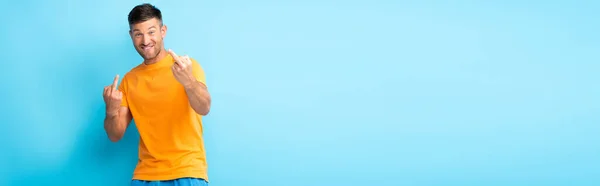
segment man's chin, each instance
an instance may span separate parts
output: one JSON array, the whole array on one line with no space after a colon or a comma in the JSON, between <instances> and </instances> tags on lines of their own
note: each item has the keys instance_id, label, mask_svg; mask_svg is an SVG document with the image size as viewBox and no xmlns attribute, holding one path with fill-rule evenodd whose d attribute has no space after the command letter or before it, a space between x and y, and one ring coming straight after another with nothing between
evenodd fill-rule
<instances>
[{"instance_id":1,"label":"man's chin","mask_svg":"<svg viewBox=\"0 0 600 186\"><path fill-rule=\"evenodd\" d=\"M157 54L161 51L155 52L147 52L142 50L138 50L138 52L143 59L147 60L156 58L159 55Z\"/></svg>"},{"instance_id":2,"label":"man's chin","mask_svg":"<svg viewBox=\"0 0 600 186\"><path fill-rule=\"evenodd\" d=\"M142 57L145 59L151 59L157 56L155 55L146 53L142 53Z\"/></svg>"}]
</instances>

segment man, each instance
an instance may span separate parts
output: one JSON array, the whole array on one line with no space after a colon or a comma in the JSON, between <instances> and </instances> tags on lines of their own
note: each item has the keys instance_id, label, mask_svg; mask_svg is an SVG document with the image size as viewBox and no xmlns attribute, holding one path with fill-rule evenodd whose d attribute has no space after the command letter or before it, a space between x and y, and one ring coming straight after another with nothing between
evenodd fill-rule
<instances>
[{"instance_id":1,"label":"man","mask_svg":"<svg viewBox=\"0 0 600 186\"><path fill-rule=\"evenodd\" d=\"M105 130L110 140L116 142L122 138L132 119L137 127L140 135L139 154L139 159L133 174L132 185L146 185L160 183L160 185L208 185L206 158L202 134L202 116L209 114L211 99L205 83L205 76L202 68L195 60L187 56L179 56L172 51L165 49L163 41L167 31L167 26L163 25L161 11L151 4L142 4L133 8L128 16L130 28L129 32L135 48L143 59L142 63L133 68L124 75L121 84L117 86L120 75L116 75L112 84L105 87L103 95L106 106L106 117L104 123Z\"/></svg>"}]
</instances>

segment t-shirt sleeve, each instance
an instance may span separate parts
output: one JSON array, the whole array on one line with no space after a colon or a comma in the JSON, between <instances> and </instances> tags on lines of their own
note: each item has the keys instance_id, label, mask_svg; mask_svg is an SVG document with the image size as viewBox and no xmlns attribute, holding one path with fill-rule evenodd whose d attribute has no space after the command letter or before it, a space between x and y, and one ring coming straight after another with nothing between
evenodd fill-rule
<instances>
[{"instance_id":1,"label":"t-shirt sleeve","mask_svg":"<svg viewBox=\"0 0 600 186\"><path fill-rule=\"evenodd\" d=\"M121 106L128 107L127 96L127 76L124 76L121 82L118 87L118 90L122 92L122 99Z\"/></svg>"},{"instance_id":2,"label":"t-shirt sleeve","mask_svg":"<svg viewBox=\"0 0 600 186\"><path fill-rule=\"evenodd\" d=\"M200 82L206 86L207 86L206 81L206 79L204 71L200 64L194 59L191 59L192 63L192 71L193 75L196 79L196 80Z\"/></svg>"}]
</instances>

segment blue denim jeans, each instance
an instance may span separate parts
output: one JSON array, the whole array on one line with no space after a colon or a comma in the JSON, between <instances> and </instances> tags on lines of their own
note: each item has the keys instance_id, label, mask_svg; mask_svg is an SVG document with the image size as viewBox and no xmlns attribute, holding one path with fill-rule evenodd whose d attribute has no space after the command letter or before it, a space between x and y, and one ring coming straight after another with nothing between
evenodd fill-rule
<instances>
[{"instance_id":1,"label":"blue denim jeans","mask_svg":"<svg viewBox=\"0 0 600 186\"><path fill-rule=\"evenodd\" d=\"M136 180L132 180L131 185L132 186L208 186L208 181L207 183L204 179L196 178L181 178L179 179L163 181L150 181Z\"/></svg>"}]
</instances>

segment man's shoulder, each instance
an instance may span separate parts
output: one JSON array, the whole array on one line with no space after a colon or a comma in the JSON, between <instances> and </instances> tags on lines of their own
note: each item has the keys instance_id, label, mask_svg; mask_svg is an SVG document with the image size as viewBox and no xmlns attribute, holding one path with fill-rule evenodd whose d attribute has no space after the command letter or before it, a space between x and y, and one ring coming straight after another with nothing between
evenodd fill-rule
<instances>
[{"instance_id":1,"label":"man's shoulder","mask_svg":"<svg viewBox=\"0 0 600 186\"><path fill-rule=\"evenodd\" d=\"M199 61L191 57L190 56L190 60L192 64L193 68L203 70L203 68Z\"/></svg>"},{"instance_id":2,"label":"man's shoulder","mask_svg":"<svg viewBox=\"0 0 600 186\"><path fill-rule=\"evenodd\" d=\"M202 66L200 62L196 59L195 58L191 58L191 61L195 64L199 66Z\"/></svg>"},{"instance_id":3,"label":"man's shoulder","mask_svg":"<svg viewBox=\"0 0 600 186\"><path fill-rule=\"evenodd\" d=\"M124 74L124 78L130 76L134 76L139 73L140 73L140 70L142 66L142 64L139 64L129 69L129 71L128 71Z\"/></svg>"}]
</instances>

